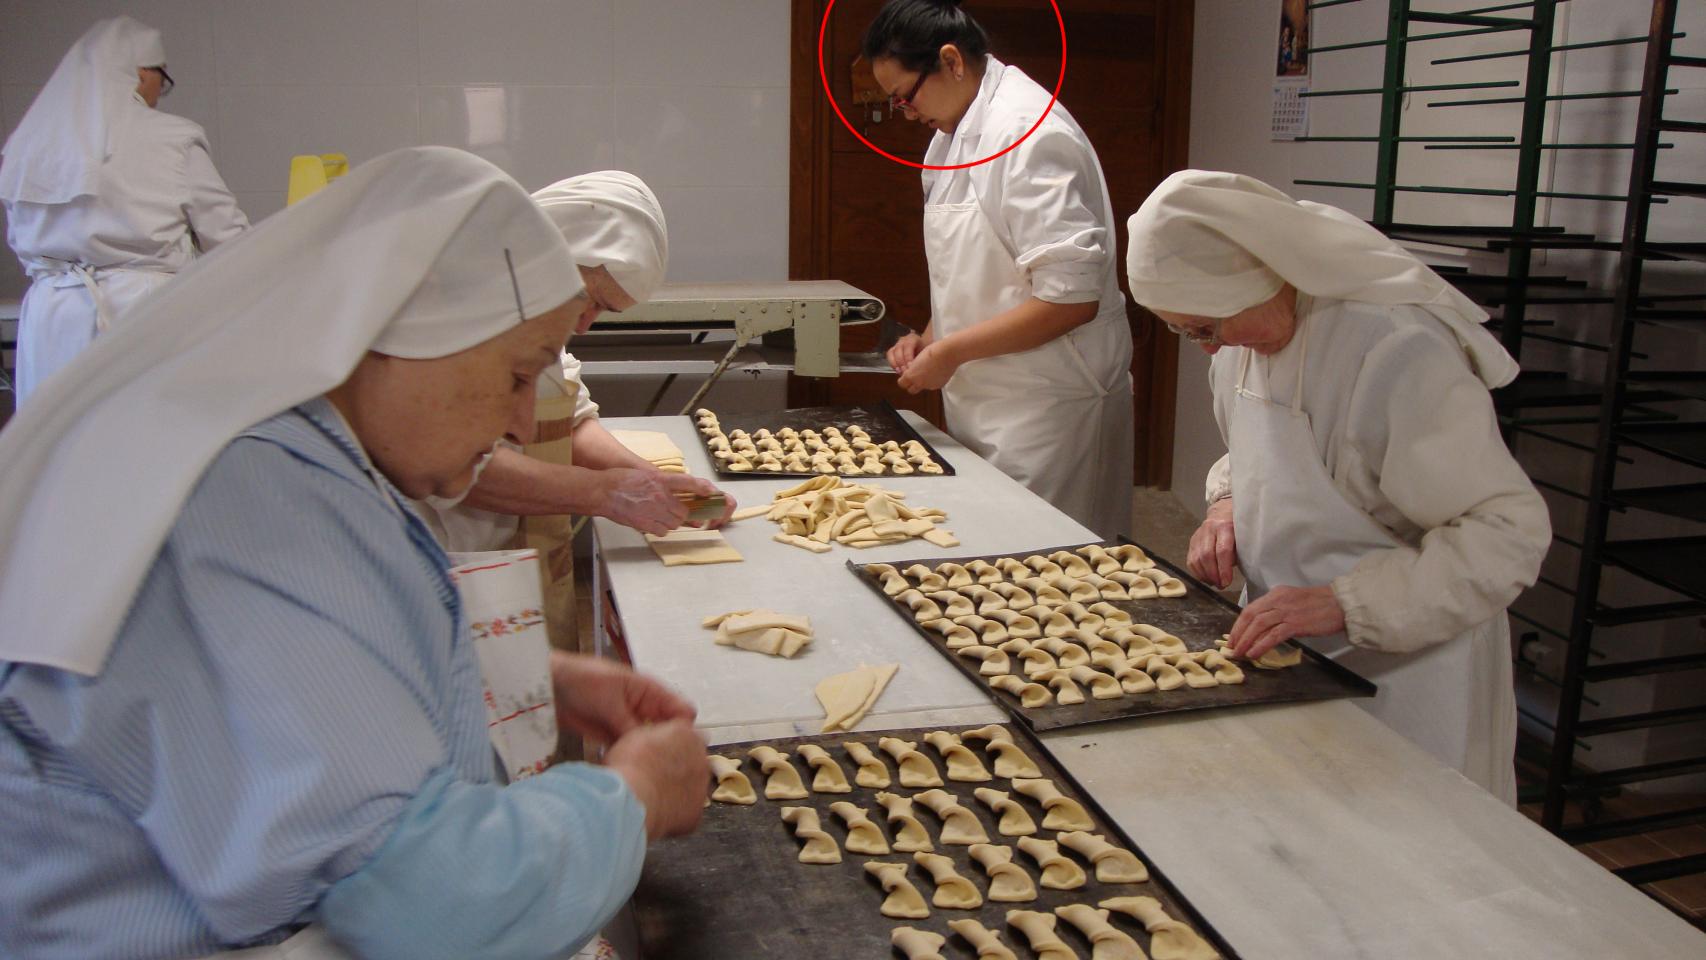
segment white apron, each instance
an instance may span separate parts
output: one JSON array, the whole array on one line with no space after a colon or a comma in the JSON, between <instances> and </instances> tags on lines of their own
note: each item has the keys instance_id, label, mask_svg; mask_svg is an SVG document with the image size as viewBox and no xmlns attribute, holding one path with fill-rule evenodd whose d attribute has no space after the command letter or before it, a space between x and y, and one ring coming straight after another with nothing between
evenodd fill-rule
<instances>
[{"instance_id":1,"label":"white apron","mask_svg":"<svg viewBox=\"0 0 1706 960\"><path fill-rule=\"evenodd\" d=\"M968 362L959 368L942 390L948 432L964 445L1086 527L1105 537L1129 534L1132 496L1133 414L1129 372L1120 372L1115 388L1100 384L1080 349L1092 346L1102 328L1095 320L1032 350ZM1031 298L1031 285L975 200L969 202L927 204L924 211L924 235L930 275L934 333L939 339L978 324Z\"/></svg>"},{"instance_id":2,"label":"white apron","mask_svg":"<svg viewBox=\"0 0 1706 960\"><path fill-rule=\"evenodd\" d=\"M1320 587L1347 573L1369 552L1405 546L1398 538L1345 498L1321 462L1308 414L1302 410L1302 384L1308 375L1308 321L1299 320L1300 358L1296 388L1289 408L1246 388L1252 352L1246 348L1228 420L1228 445L1234 459L1234 531L1240 564L1248 582L1247 599L1254 600L1276 586ZM1353 647L1343 633L1303 641L1309 646L1379 685L1377 697L1356 702L1397 732L1507 803L1516 804L1514 757L1516 718L1506 618L1503 614L1442 644L1404 655Z\"/></svg>"},{"instance_id":3,"label":"white apron","mask_svg":"<svg viewBox=\"0 0 1706 960\"><path fill-rule=\"evenodd\" d=\"M174 274L163 270L120 267L92 267L85 264L32 258L27 265L33 280L22 301L19 318L16 379L17 401L20 407L40 384L74 359L133 305L173 278Z\"/></svg>"}]
</instances>

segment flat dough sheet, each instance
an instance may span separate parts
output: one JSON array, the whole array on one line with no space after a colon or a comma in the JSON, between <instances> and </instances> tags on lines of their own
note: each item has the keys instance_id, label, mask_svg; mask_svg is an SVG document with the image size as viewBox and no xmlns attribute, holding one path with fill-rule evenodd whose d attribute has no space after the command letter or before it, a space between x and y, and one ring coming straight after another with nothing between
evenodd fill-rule
<instances>
[{"instance_id":1,"label":"flat dough sheet","mask_svg":"<svg viewBox=\"0 0 1706 960\"><path fill-rule=\"evenodd\" d=\"M686 528L680 528L661 538L646 533L645 540L665 566L696 565L744 561L743 556L731 546L720 531Z\"/></svg>"},{"instance_id":2,"label":"flat dough sheet","mask_svg":"<svg viewBox=\"0 0 1706 960\"><path fill-rule=\"evenodd\" d=\"M611 430L612 436L625 447L639 457L655 464L670 462L678 466L684 462L683 452L665 433L652 431Z\"/></svg>"}]
</instances>

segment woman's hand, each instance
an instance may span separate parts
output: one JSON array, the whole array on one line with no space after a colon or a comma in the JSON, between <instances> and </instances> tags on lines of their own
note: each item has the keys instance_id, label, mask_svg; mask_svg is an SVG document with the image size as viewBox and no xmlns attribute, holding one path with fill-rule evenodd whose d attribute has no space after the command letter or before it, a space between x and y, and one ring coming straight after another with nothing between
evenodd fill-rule
<instances>
[{"instance_id":1,"label":"woman's hand","mask_svg":"<svg viewBox=\"0 0 1706 960\"><path fill-rule=\"evenodd\" d=\"M913 360L925 345L924 338L916 333L908 333L895 343L887 352L887 359L893 369L898 373L904 374Z\"/></svg>"},{"instance_id":2,"label":"woman's hand","mask_svg":"<svg viewBox=\"0 0 1706 960\"><path fill-rule=\"evenodd\" d=\"M657 681L612 660L554 650L549 654L558 729L576 733L597 744L609 746L642 726L681 720L691 724L697 715L693 705Z\"/></svg>"},{"instance_id":3,"label":"woman's hand","mask_svg":"<svg viewBox=\"0 0 1706 960\"><path fill-rule=\"evenodd\" d=\"M1209 506L1205 519L1191 538L1188 551L1187 568L1193 575L1219 589L1225 589L1230 586L1238 569L1232 499L1228 497L1216 501Z\"/></svg>"},{"instance_id":4,"label":"woman's hand","mask_svg":"<svg viewBox=\"0 0 1706 960\"><path fill-rule=\"evenodd\" d=\"M704 739L693 728L690 721L680 719L636 728L616 741L604 757L606 765L621 776L645 808L647 837L651 840L690 833L697 827L702 817L710 772Z\"/></svg>"},{"instance_id":5,"label":"woman's hand","mask_svg":"<svg viewBox=\"0 0 1706 960\"><path fill-rule=\"evenodd\" d=\"M1278 586L1244 608L1231 630L1228 648L1235 656L1253 659L1261 656L1285 640L1301 637L1329 636L1345 630L1344 612L1331 586L1317 587Z\"/></svg>"},{"instance_id":6,"label":"woman's hand","mask_svg":"<svg viewBox=\"0 0 1706 960\"><path fill-rule=\"evenodd\" d=\"M682 474L668 474L654 468L632 469L619 467L597 471L596 477L603 487L595 514L648 534L661 536L682 525L687 520L688 508L678 495L716 493L716 488L707 481Z\"/></svg>"},{"instance_id":7,"label":"woman's hand","mask_svg":"<svg viewBox=\"0 0 1706 960\"><path fill-rule=\"evenodd\" d=\"M928 390L939 390L952 378L960 364L952 355L946 341L934 341L923 347L901 373L898 383L902 388L913 394Z\"/></svg>"}]
</instances>

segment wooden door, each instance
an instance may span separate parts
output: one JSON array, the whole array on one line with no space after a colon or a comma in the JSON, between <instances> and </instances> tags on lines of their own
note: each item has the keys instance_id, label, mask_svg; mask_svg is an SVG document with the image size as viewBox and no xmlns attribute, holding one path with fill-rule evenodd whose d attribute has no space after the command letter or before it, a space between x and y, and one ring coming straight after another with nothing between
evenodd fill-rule
<instances>
[{"instance_id":1,"label":"wooden door","mask_svg":"<svg viewBox=\"0 0 1706 960\"><path fill-rule=\"evenodd\" d=\"M920 171L876 155L843 127L826 100L818 73L817 40L827 0L793 0L790 275L796 279L839 279L882 297L892 317L917 330L929 320L928 274L923 249ZM1188 137L1190 59L1193 0L1059 0L1067 31L1068 68L1060 96L1095 145L1107 178L1118 228L1121 287L1124 282L1125 220L1166 175L1185 166ZM1129 306L1134 342L1133 371L1136 386L1135 483L1166 486L1170 477L1177 353L1176 344L1144 310ZM824 63L837 103L865 137L894 155L922 161L931 131L881 107L854 105L852 76L862 36L883 0L836 0L824 44ZM992 52L1049 88L1059 73L1059 33L1046 0L980 0L969 10L990 33ZM789 399L792 405L845 404L885 399L942 423L939 393L908 396L890 375L846 375L832 379L790 378ZM876 325L844 329L843 351L870 351L878 345Z\"/></svg>"}]
</instances>

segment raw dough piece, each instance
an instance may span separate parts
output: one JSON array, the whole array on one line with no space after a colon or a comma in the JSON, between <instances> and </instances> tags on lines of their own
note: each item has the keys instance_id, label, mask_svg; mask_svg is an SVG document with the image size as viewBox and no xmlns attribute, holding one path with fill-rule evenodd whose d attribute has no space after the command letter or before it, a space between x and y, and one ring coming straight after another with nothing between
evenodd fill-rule
<instances>
[{"instance_id":1,"label":"raw dough piece","mask_svg":"<svg viewBox=\"0 0 1706 960\"><path fill-rule=\"evenodd\" d=\"M999 817L997 829L1002 836L1025 836L1034 835L1037 830L1035 823L1023 806L1012 798L1009 793L991 788L976 788L973 795Z\"/></svg>"},{"instance_id":2,"label":"raw dough piece","mask_svg":"<svg viewBox=\"0 0 1706 960\"><path fill-rule=\"evenodd\" d=\"M1185 684L1185 677L1176 667L1166 662L1163 655L1155 654L1134 663L1150 674L1159 690L1164 692L1178 688Z\"/></svg>"},{"instance_id":3,"label":"raw dough piece","mask_svg":"<svg viewBox=\"0 0 1706 960\"><path fill-rule=\"evenodd\" d=\"M979 674L988 677L1000 676L1011 673L1011 667L1008 655L1002 650L978 644L972 644L956 648L954 652L959 656L980 660Z\"/></svg>"},{"instance_id":4,"label":"raw dough piece","mask_svg":"<svg viewBox=\"0 0 1706 960\"><path fill-rule=\"evenodd\" d=\"M960 737L965 740L982 740L992 745L999 742L1013 743L1012 735L1008 729L998 724L990 724L985 726L961 731Z\"/></svg>"},{"instance_id":5,"label":"raw dough piece","mask_svg":"<svg viewBox=\"0 0 1706 960\"><path fill-rule=\"evenodd\" d=\"M980 635L980 642L986 645L998 646L1008 640L1009 636L1005 626L999 622L978 615L957 618L954 622L959 625Z\"/></svg>"},{"instance_id":6,"label":"raw dough piece","mask_svg":"<svg viewBox=\"0 0 1706 960\"><path fill-rule=\"evenodd\" d=\"M1059 834L1056 841L1083 856L1095 866L1096 880L1105 883L1139 883L1149 880L1149 873L1146 867L1134 853L1109 843L1103 836L1081 831L1067 831Z\"/></svg>"},{"instance_id":7,"label":"raw dough piece","mask_svg":"<svg viewBox=\"0 0 1706 960\"><path fill-rule=\"evenodd\" d=\"M797 752L816 771L811 787L813 792L843 794L851 792L852 788L840 767L830 754L818 745L808 743L799 746Z\"/></svg>"},{"instance_id":8,"label":"raw dough piece","mask_svg":"<svg viewBox=\"0 0 1706 960\"><path fill-rule=\"evenodd\" d=\"M921 563L916 563L900 571L903 575L918 581L919 590L931 592L947 589L948 585L946 578L930 568Z\"/></svg>"},{"instance_id":9,"label":"raw dough piece","mask_svg":"<svg viewBox=\"0 0 1706 960\"><path fill-rule=\"evenodd\" d=\"M880 578L882 589L886 596L894 597L913 588L905 578L891 568L889 572L883 573Z\"/></svg>"},{"instance_id":10,"label":"raw dough piece","mask_svg":"<svg viewBox=\"0 0 1706 960\"><path fill-rule=\"evenodd\" d=\"M949 921L948 926L976 950L978 960L1018 960L1017 956L1002 943L997 932L984 927L976 919L963 918ZM996 899L992 888L991 900Z\"/></svg>"},{"instance_id":11,"label":"raw dough piece","mask_svg":"<svg viewBox=\"0 0 1706 960\"><path fill-rule=\"evenodd\" d=\"M1010 608L991 612L986 616L1003 624L1010 637L1022 639L1037 639L1042 637L1040 625L1035 619Z\"/></svg>"},{"instance_id":12,"label":"raw dough piece","mask_svg":"<svg viewBox=\"0 0 1706 960\"><path fill-rule=\"evenodd\" d=\"M943 844L968 846L974 843L986 843L989 839L981 823L972 811L959 803L952 793L939 789L932 789L916 794L913 799L931 809L943 823L940 838Z\"/></svg>"},{"instance_id":13,"label":"raw dough piece","mask_svg":"<svg viewBox=\"0 0 1706 960\"><path fill-rule=\"evenodd\" d=\"M1055 934L1056 918L1053 914L1022 910L1009 910L1006 915L1007 922L1022 932L1027 939L1038 960L1079 960L1078 955Z\"/></svg>"},{"instance_id":14,"label":"raw dough piece","mask_svg":"<svg viewBox=\"0 0 1706 960\"><path fill-rule=\"evenodd\" d=\"M878 747L894 759L899 769L899 781L902 786L912 788L942 786L943 782L934 765L925 754L918 750L915 742L904 741L891 737L883 737L878 740Z\"/></svg>"},{"instance_id":15,"label":"raw dough piece","mask_svg":"<svg viewBox=\"0 0 1706 960\"><path fill-rule=\"evenodd\" d=\"M975 753L961 743L959 737L945 731L932 731L922 738L943 757L947 766L947 779L951 781L968 782L986 782L993 778Z\"/></svg>"},{"instance_id":16,"label":"raw dough piece","mask_svg":"<svg viewBox=\"0 0 1706 960\"><path fill-rule=\"evenodd\" d=\"M810 864L832 864L842 862L840 850L834 838L822 829L817 812L812 807L794 806L783 806L781 810L781 817L784 823L791 825L796 838L806 841L798 857L800 862Z\"/></svg>"},{"instance_id":17,"label":"raw dough piece","mask_svg":"<svg viewBox=\"0 0 1706 960\"><path fill-rule=\"evenodd\" d=\"M1101 600L1124 600L1129 599L1129 594L1126 588L1119 582L1107 579L1098 574L1093 574L1083 579L1098 591Z\"/></svg>"},{"instance_id":18,"label":"raw dough piece","mask_svg":"<svg viewBox=\"0 0 1706 960\"><path fill-rule=\"evenodd\" d=\"M848 730L860 722L892 679L898 668L898 664L875 666L861 664L856 670L827 677L816 685L814 691L827 716L821 731Z\"/></svg>"},{"instance_id":19,"label":"raw dough piece","mask_svg":"<svg viewBox=\"0 0 1706 960\"><path fill-rule=\"evenodd\" d=\"M1088 686L1094 699L1117 699L1123 694L1120 682L1113 676L1103 673L1087 665L1073 666L1068 671L1069 677L1076 683Z\"/></svg>"},{"instance_id":20,"label":"raw dough piece","mask_svg":"<svg viewBox=\"0 0 1706 960\"><path fill-rule=\"evenodd\" d=\"M777 613L766 609L739 611L708 618L702 622L706 626L716 626L716 644L789 658L793 657L810 644L814 636L808 618Z\"/></svg>"},{"instance_id":21,"label":"raw dough piece","mask_svg":"<svg viewBox=\"0 0 1706 960\"><path fill-rule=\"evenodd\" d=\"M943 590L926 594L930 599L942 606L944 617L951 619L975 614L975 610L971 601L955 590Z\"/></svg>"},{"instance_id":22,"label":"raw dough piece","mask_svg":"<svg viewBox=\"0 0 1706 960\"><path fill-rule=\"evenodd\" d=\"M1089 662L1089 653L1084 647L1060 637L1046 637L1037 641L1035 645L1055 657L1060 668L1069 670L1075 667L1087 666Z\"/></svg>"},{"instance_id":23,"label":"raw dough piece","mask_svg":"<svg viewBox=\"0 0 1706 960\"><path fill-rule=\"evenodd\" d=\"M1056 691L1055 696L1056 703L1060 705L1074 705L1083 703L1085 699L1083 693L1073 680L1069 672L1061 669L1055 669L1038 675L1037 679L1046 683Z\"/></svg>"},{"instance_id":24,"label":"raw dough piece","mask_svg":"<svg viewBox=\"0 0 1706 960\"><path fill-rule=\"evenodd\" d=\"M1051 780L1044 778L1030 778L1010 781L1014 790L1038 802L1045 810L1043 828L1057 830L1093 830L1093 822L1082 806L1076 801L1062 794Z\"/></svg>"},{"instance_id":25,"label":"raw dough piece","mask_svg":"<svg viewBox=\"0 0 1706 960\"><path fill-rule=\"evenodd\" d=\"M1245 676L1242 670L1218 649L1203 652L1199 661L1205 669L1212 671L1217 683L1224 685L1241 684L1245 682Z\"/></svg>"},{"instance_id":26,"label":"raw dough piece","mask_svg":"<svg viewBox=\"0 0 1706 960\"><path fill-rule=\"evenodd\" d=\"M1052 702L1053 697L1048 688L1038 684L1028 682L1019 677L1011 675L991 677L989 683L992 688L1003 690L1012 694L1019 699L1022 707L1029 709L1040 707Z\"/></svg>"},{"instance_id":27,"label":"raw dough piece","mask_svg":"<svg viewBox=\"0 0 1706 960\"><path fill-rule=\"evenodd\" d=\"M1109 911L1076 903L1055 908L1055 914L1077 927L1092 944L1092 960L1148 960L1141 948L1129 935L1113 927L1108 921Z\"/></svg>"},{"instance_id":28,"label":"raw dough piece","mask_svg":"<svg viewBox=\"0 0 1706 960\"><path fill-rule=\"evenodd\" d=\"M880 909L882 915L893 918L920 919L930 916L929 908L918 890L906 877L907 866L903 863L868 861L863 865L866 872L876 877L887 895Z\"/></svg>"},{"instance_id":29,"label":"raw dough piece","mask_svg":"<svg viewBox=\"0 0 1706 960\"><path fill-rule=\"evenodd\" d=\"M699 565L743 561L742 555L728 544L727 540L720 531L689 528L682 528L673 531L663 537L645 534L645 540L666 567L681 565Z\"/></svg>"},{"instance_id":30,"label":"raw dough piece","mask_svg":"<svg viewBox=\"0 0 1706 960\"><path fill-rule=\"evenodd\" d=\"M1004 575L996 566L984 560L978 559L965 564L966 571L974 576L978 584L988 584L1004 581Z\"/></svg>"},{"instance_id":31,"label":"raw dough piece","mask_svg":"<svg viewBox=\"0 0 1706 960\"><path fill-rule=\"evenodd\" d=\"M912 611L915 622L923 622L941 618L943 614L939 606L920 591L915 588L906 591L894 597L894 601L907 605Z\"/></svg>"},{"instance_id":32,"label":"raw dough piece","mask_svg":"<svg viewBox=\"0 0 1706 960\"><path fill-rule=\"evenodd\" d=\"M775 800L791 800L804 799L809 795L801 781L798 773L788 761L788 754L767 745L752 747L748 752L748 757L756 761L767 776L765 798Z\"/></svg>"},{"instance_id":33,"label":"raw dough piece","mask_svg":"<svg viewBox=\"0 0 1706 960\"><path fill-rule=\"evenodd\" d=\"M951 857L927 852L916 852L913 856L915 862L931 876L935 889L931 902L934 907L945 909L975 909L983 905L982 895L971 881L958 874Z\"/></svg>"},{"instance_id":34,"label":"raw dough piece","mask_svg":"<svg viewBox=\"0 0 1706 960\"><path fill-rule=\"evenodd\" d=\"M1032 645L1020 650L1018 655L1024 663L1023 671L1026 676L1041 680L1058 668L1057 662L1049 652L1041 647ZM1016 641L1022 644L1026 641Z\"/></svg>"},{"instance_id":35,"label":"raw dough piece","mask_svg":"<svg viewBox=\"0 0 1706 960\"><path fill-rule=\"evenodd\" d=\"M635 455L656 465L671 461L681 463L684 458L683 452L666 433L654 431L642 431L611 429L609 434ZM716 423L714 417L711 422Z\"/></svg>"},{"instance_id":36,"label":"raw dough piece","mask_svg":"<svg viewBox=\"0 0 1706 960\"><path fill-rule=\"evenodd\" d=\"M994 584L989 588L1001 596L1007 601L1009 609L1023 609L1038 605L1035 597L1024 588L1014 582Z\"/></svg>"},{"instance_id":37,"label":"raw dough piece","mask_svg":"<svg viewBox=\"0 0 1706 960\"><path fill-rule=\"evenodd\" d=\"M1153 646L1154 653L1183 653L1189 650L1183 640L1154 625L1143 623L1131 624L1130 630L1135 634L1149 641ZM1128 647L1128 653L1136 653Z\"/></svg>"},{"instance_id":38,"label":"raw dough piece","mask_svg":"<svg viewBox=\"0 0 1706 960\"><path fill-rule=\"evenodd\" d=\"M1031 759L1018 745L1010 740L993 740L985 747L986 751L996 754L994 769L996 776L1009 779L1020 778L1036 778L1041 776L1041 771Z\"/></svg>"},{"instance_id":39,"label":"raw dough piece","mask_svg":"<svg viewBox=\"0 0 1706 960\"><path fill-rule=\"evenodd\" d=\"M711 795L712 800L723 803L747 805L756 803L756 793L750 781L742 771L740 761L723 756L712 754L708 759L712 773L717 783L716 788Z\"/></svg>"},{"instance_id":40,"label":"raw dough piece","mask_svg":"<svg viewBox=\"0 0 1706 960\"><path fill-rule=\"evenodd\" d=\"M1215 676L1194 660L1184 656L1176 662L1175 666L1183 676L1187 685L1193 688L1205 688L1217 686L1218 682Z\"/></svg>"},{"instance_id":41,"label":"raw dough piece","mask_svg":"<svg viewBox=\"0 0 1706 960\"><path fill-rule=\"evenodd\" d=\"M951 533L937 526L922 534L921 538L932 544L942 548L952 548L960 546L960 541ZM922 472L931 472L927 466Z\"/></svg>"},{"instance_id":42,"label":"raw dough piece","mask_svg":"<svg viewBox=\"0 0 1706 960\"><path fill-rule=\"evenodd\" d=\"M984 870L991 880L990 885L989 900L997 902L1029 902L1036 898L1036 887L1029 874L1020 866L1013 862L1013 852L1009 847L993 844L975 844L968 848L968 853Z\"/></svg>"},{"instance_id":43,"label":"raw dough piece","mask_svg":"<svg viewBox=\"0 0 1706 960\"><path fill-rule=\"evenodd\" d=\"M878 792L874 797L878 804L884 807L887 819L891 825L894 838L893 846L896 851L903 852L932 851L934 847L925 829L912 812L913 806L910 798L887 792Z\"/></svg>"},{"instance_id":44,"label":"raw dough piece","mask_svg":"<svg viewBox=\"0 0 1706 960\"><path fill-rule=\"evenodd\" d=\"M1185 923L1170 918L1157 900L1150 896L1114 898L1101 901L1099 907L1123 913L1139 921L1151 935L1150 949L1154 960L1219 960L1219 954Z\"/></svg>"},{"instance_id":45,"label":"raw dough piece","mask_svg":"<svg viewBox=\"0 0 1706 960\"><path fill-rule=\"evenodd\" d=\"M979 645L981 637L971 629L952 620L945 618L920 624L926 629L939 634L944 638L944 645L950 650L959 650L968 646Z\"/></svg>"},{"instance_id":46,"label":"raw dough piece","mask_svg":"<svg viewBox=\"0 0 1706 960\"><path fill-rule=\"evenodd\" d=\"M770 509L770 505L761 505L737 509L731 516L731 522L737 522L762 516L768 513Z\"/></svg>"},{"instance_id":47,"label":"raw dough piece","mask_svg":"<svg viewBox=\"0 0 1706 960\"><path fill-rule=\"evenodd\" d=\"M945 562L938 565L935 572L946 579L947 587L953 589L973 585L976 581L975 577L965 566L951 562Z\"/></svg>"},{"instance_id":48,"label":"raw dough piece","mask_svg":"<svg viewBox=\"0 0 1706 960\"><path fill-rule=\"evenodd\" d=\"M1112 556L1102 545L1092 544L1077 549L1077 553L1084 556L1096 573L1103 576L1122 569L1122 563L1119 558Z\"/></svg>"},{"instance_id":49,"label":"raw dough piece","mask_svg":"<svg viewBox=\"0 0 1706 960\"><path fill-rule=\"evenodd\" d=\"M977 605L977 613L982 616L987 617L998 611L1007 610L1008 606L1006 599L989 587L978 585L961 589L961 594L966 597Z\"/></svg>"},{"instance_id":50,"label":"raw dough piece","mask_svg":"<svg viewBox=\"0 0 1706 960\"><path fill-rule=\"evenodd\" d=\"M1156 584L1158 595L1163 598L1174 598L1183 597L1186 593L1186 588L1182 581L1157 569L1144 569L1140 574Z\"/></svg>"},{"instance_id":51,"label":"raw dough piece","mask_svg":"<svg viewBox=\"0 0 1706 960\"><path fill-rule=\"evenodd\" d=\"M1017 848L1036 861L1041 868L1041 886L1049 889L1070 890L1082 887L1087 881L1087 876L1077 863L1060 852L1058 842L1033 837L1022 837L1016 842Z\"/></svg>"},{"instance_id":52,"label":"raw dough piece","mask_svg":"<svg viewBox=\"0 0 1706 960\"><path fill-rule=\"evenodd\" d=\"M911 927L902 926L894 929L891 933L891 945L900 950L908 960L945 960L940 951L947 939L939 933Z\"/></svg>"},{"instance_id":53,"label":"raw dough piece","mask_svg":"<svg viewBox=\"0 0 1706 960\"><path fill-rule=\"evenodd\" d=\"M826 544L815 541L802 536L784 533L778 533L772 536L773 541L787 545L795 546L816 553L824 553L829 552L831 548Z\"/></svg>"},{"instance_id":54,"label":"raw dough piece","mask_svg":"<svg viewBox=\"0 0 1706 960\"><path fill-rule=\"evenodd\" d=\"M1126 571L1138 572L1156 567L1155 562L1146 555L1142 549L1134 545L1127 544L1111 547L1106 550L1108 554L1122 561L1122 569Z\"/></svg>"},{"instance_id":55,"label":"raw dough piece","mask_svg":"<svg viewBox=\"0 0 1706 960\"><path fill-rule=\"evenodd\" d=\"M1115 670L1114 676L1121 682L1122 691L1128 694L1141 694L1153 692L1158 688L1155 680L1146 671L1132 664L1128 664L1124 667Z\"/></svg>"},{"instance_id":56,"label":"raw dough piece","mask_svg":"<svg viewBox=\"0 0 1706 960\"><path fill-rule=\"evenodd\" d=\"M1031 576L1033 572L1020 560L1010 557L999 557L994 562L996 567L1008 578L1022 578Z\"/></svg>"},{"instance_id":57,"label":"raw dough piece","mask_svg":"<svg viewBox=\"0 0 1706 960\"><path fill-rule=\"evenodd\" d=\"M880 788L889 786L891 781L886 766L863 742L849 741L841 744L857 766L855 781L859 786Z\"/></svg>"},{"instance_id":58,"label":"raw dough piece","mask_svg":"<svg viewBox=\"0 0 1706 960\"><path fill-rule=\"evenodd\" d=\"M1302 649L1294 643L1284 642L1250 662L1259 669L1270 670L1284 669L1298 665L1303 659ZM1224 635L1217 643L1223 650L1230 645L1230 635Z\"/></svg>"},{"instance_id":59,"label":"raw dough piece","mask_svg":"<svg viewBox=\"0 0 1706 960\"><path fill-rule=\"evenodd\" d=\"M1117 676L1121 670L1129 666L1127 652L1116 643L1098 638L1087 643L1090 653L1090 665Z\"/></svg>"},{"instance_id":60,"label":"raw dough piece","mask_svg":"<svg viewBox=\"0 0 1706 960\"><path fill-rule=\"evenodd\" d=\"M887 855L890 851L890 847L880 828L870 819L864 809L848 801L837 801L830 804L830 810L843 820L849 830L845 845L848 851L864 855Z\"/></svg>"},{"instance_id":61,"label":"raw dough piece","mask_svg":"<svg viewBox=\"0 0 1706 960\"><path fill-rule=\"evenodd\" d=\"M1090 605L1087 609L1089 613L1103 617L1107 624L1114 625L1130 626L1133 622L1131 615L1125 611L1106 602L1098 602Z\"/></svg>"}]
</instances>

